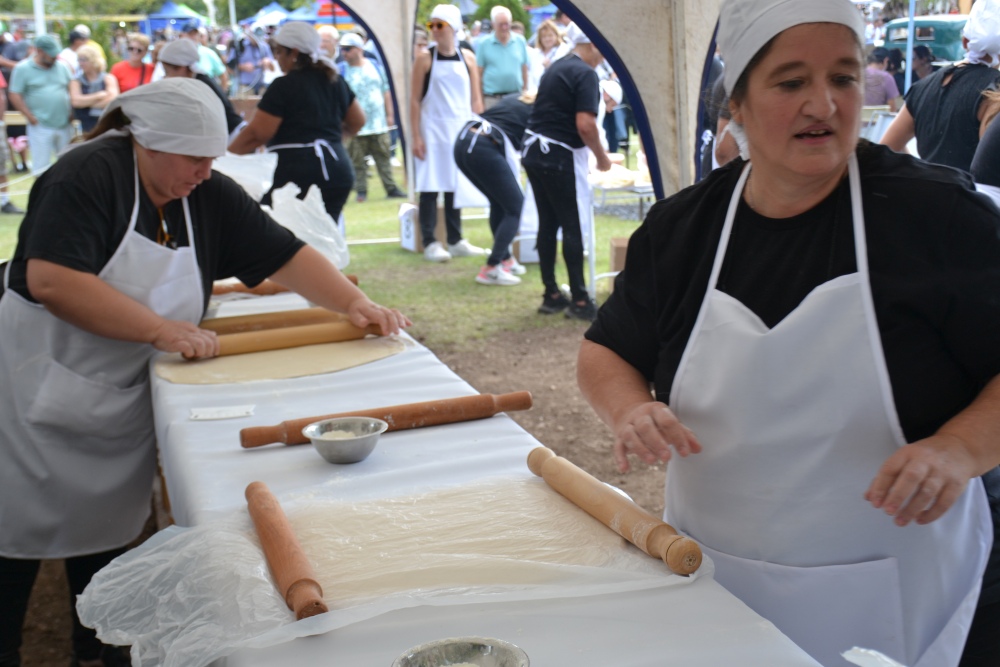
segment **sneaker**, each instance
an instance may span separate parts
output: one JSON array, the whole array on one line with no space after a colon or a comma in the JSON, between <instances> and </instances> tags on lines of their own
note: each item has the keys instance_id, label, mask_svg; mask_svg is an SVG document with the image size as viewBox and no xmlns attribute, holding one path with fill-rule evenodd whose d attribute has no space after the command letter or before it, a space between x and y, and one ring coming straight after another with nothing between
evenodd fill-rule
<instances>
[{"instance_id":1,"label":"sneaker","mask_svg":"<svg viewBox=\"0 0 1000 667\"><path fill-rule=\"evenodd\" d=\"M357 195L356 199L357 203L362 203L366 202L367 198L367 194L363 192L358 192Z\"/></svg>"},{"instance_id":2,"label":"sneaker","mask_svg":"<svg viewBox=\"0 0 1000 667\"><path fill-rule=\"evenodd\" d=\"M452 258L452 254L445 250L441 243L436 241L428 245L424 250L424 256L425 260L433 262L446 262Z\"/></svg>"},{"instance_id":3,"label":"sneaker","mask_svg":"<svg viewBox=\"0 0 1000 667\"><path fill-rule=\"evenodd\" d=\"M597 307L593 300L588 298L583 304L572 302L569 305L565 313L566 319L577 319L589 322L593 322L596 318L597 314Z\"/></svg>"},{"instance_id":4,"label":"sneaker","mask_svg":"<svg viewBox=\"0 0 1000 667\"><path fill-rule=\"evenodd\" d=\"M386 193L387 198L406 198L408 197L407 193L398 188L395 188Z\"/></svg>"},{"instance_id":5,"label":"sneaker","mask_svg":"<svg viewBox=\"0 0 1000 667\"><path fill-rule=\"evenodd\" d=\"M458 257L479 256L488 254L487 250L473 245L465 239L463 239L456 243L448 245L448 251L452 257Z\"/></svg>"},{"instance_id":6,"label":"sneaker","mask_svg":"<svg viewBox=\"0 0 1000 667\"><path fill-rule=\"evenodd\" d=\"M23 214L26 212L11 202L9 201L1 206L0 207L0 213L7 214Z\"/></svg>"},{"instance_id":7,"label":"sneaker","mask_svg":"<svg viewBox=\"0 0 1000 667\"><path fill-rule=\"evenodd\" d=\"M503 261L501 263L502 268L507 272L515 276L520 276L526 274L527 270L524 266L517 261L513 256Z\"/></svg>"},{"instance_id":8,"label":"sneaker","mask_svg":"<svg viewBox=\"0 0 1000 667\"><path fill-rule=\"evenodd\" d=\"M537 312L540 314L555 314L564 310L570 306L570 301L560 293L550 295L543 295L543 301Z\"/></svg>"},{"instance_id":9,"label":"sneaker","mask_svg":"<svg viewBox=\"0 0 1000 667\"><path fill-rule=\"evenodd\" d=\"M496 285L507 286L516 285L521 283L521 279L509 273L500 266L491 267L488 265L484 265L478 274L475 279L477 283L485 285Z\"/></svg>"}]
</instances>

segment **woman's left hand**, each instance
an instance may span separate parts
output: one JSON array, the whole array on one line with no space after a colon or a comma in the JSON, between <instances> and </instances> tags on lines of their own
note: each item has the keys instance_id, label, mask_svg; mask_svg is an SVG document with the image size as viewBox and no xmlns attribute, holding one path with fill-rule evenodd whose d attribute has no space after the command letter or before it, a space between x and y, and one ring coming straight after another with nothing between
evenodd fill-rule
<instances>
[{"instance_id":1,"label":"woman's left hand","mask_svg":"<svg viewBox=\"0 0 1000 667\"><path fill-rule=\"evenodd\" d=\"M395 334L413 323L398 310L389 308L376 304L368 299L364 298L353 301L348 308L347 313L352 323L361 328L374 324L378 325L383 335Z\"/></svg>"},{"instance_id":2,"label":"woman's left hand","mask_svg":"<svg viewBox=\"0 0 1000 667\"><path fill-rule=\"evenodd\" d=\"M900 526L905 526L914 520L921 525L930 523L941 517L957 500L972 477L976 476L975 462L964 442L953 435L938 434L902 447L886 460L879 470L864 497L876 508L882 508Z\"/></svg>"}]
</instances>

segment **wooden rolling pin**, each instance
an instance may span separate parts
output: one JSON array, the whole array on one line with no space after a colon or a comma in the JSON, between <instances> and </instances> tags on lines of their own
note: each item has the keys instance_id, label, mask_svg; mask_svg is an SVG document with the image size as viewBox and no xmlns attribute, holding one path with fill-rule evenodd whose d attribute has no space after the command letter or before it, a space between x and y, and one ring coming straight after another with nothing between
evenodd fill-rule
<instances>
[{"instance_id":1,"label":"wooden rolling pin","mask_svg":"<svg viewBox=\"0 0 1000 667\"><path fill-rule=\"evenodd\" d=\"M230 317L206 319L200 323L199 328L213 331L219 335L265 330L335 321L342 321L347 319L347 315L335 312L319 307L272 312Z\"/></svg>"},{"instance_id":2,"label":"wooden rolling pin","mask_svg":"<svg viewBox=\"0 0 1000 667\"><path fill-rule=\"evenodd\" d=\"M533 400L530 392L521 391L499 395L486 394L406 404L289 420L274 426L248 427L240 431L241 446L245 448L252 448L273 443L291 445L309 443L308 438L302 435L302 429L314 422L334 417L361 416L382 419L389 424L388 431L395 431L488 418L498 413L530 409Z\"/></svg>"},{"instance_id":3,"label":"wooden rolling pin","mask_svg":"<svg viewBox=\"0 0 1000 667\"><path fill-rule=\"evenodd\" d=\"M267 562L278 589L298 620L327 612L328 609L323 600L322 588L316 580L312 567L305 555L280 504L263 482L256 481L248 485L245 492L249 513L252 519Z\"/></svg>"},{"instance_id":4,"label":"wooden rolling pin","mask_svg":"<svg viewBox=\"0 0 1000 667\"><path fill-rule=\"evenodd\" d=\"M263 296L289 292L290 289L268 279L266 279L253 288L248 287L241 282L223 283L217 283L213 284L212 295L222 295L232 293L246 293ZM354 284L358 285L358 276L351 274L346 274L345 277Z\"/></svg>"},{"instance_id":5,"label":"wooden rolling pin","mask_svg":"<svg viewBox=\"0 0 1000 667\"><path fill-rule=\"evenodd\" d=\"M382 332L378 325L373 324L363 329L355 326L350 321L337 321L274 329L228 334L219 337L220 349L219 356L226 356L278 349L283 349L308 345L361 339L370 333L378 335Z\"/></svg>"},{"instance_id":6,"label":"wooden rolling pin","mask_svg":"<svg viewBox=\"0 0 1000 667\"><path fill-rule=\"evenodd\" d=\"M536 475L540 476L555 490L592 516L652 557L661 558L673 572L684 576L697 570L703 560L699 545L689 538L678 535L672 527L564 458L557 456L547 447L536 447L528 456L528 468Z\"/></svg>"}]
</instances>

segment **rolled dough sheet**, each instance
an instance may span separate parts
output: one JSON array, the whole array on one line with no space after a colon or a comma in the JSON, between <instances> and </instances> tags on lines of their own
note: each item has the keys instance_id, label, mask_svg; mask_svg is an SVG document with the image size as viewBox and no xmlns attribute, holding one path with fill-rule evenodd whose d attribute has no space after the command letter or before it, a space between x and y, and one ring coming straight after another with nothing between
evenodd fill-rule
<instances>
[{"instance_id":1,"label":"rolled dough sheet","mask_svg":"<svg viewBox=\"0 0 1000 667\"><path fill-rule=\"evenodd\" d=\"M211 384L234 383L261 380L285 379L329 373L361 365L397 354L405 350L408 344L403 338L391 336L387 337L369 337L364 339L220 357L196 361L186 361L178 354L163 355L154 364L155 372L160 377L176 384Z\"/></svg>"}]
</instances>

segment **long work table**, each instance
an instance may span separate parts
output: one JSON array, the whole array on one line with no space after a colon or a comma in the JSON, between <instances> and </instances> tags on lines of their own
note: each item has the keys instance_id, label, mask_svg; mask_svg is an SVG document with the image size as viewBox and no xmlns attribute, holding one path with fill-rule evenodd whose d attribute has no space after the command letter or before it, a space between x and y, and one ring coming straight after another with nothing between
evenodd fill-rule
<instances>
[{"instance_id":1,"label":"long work table","mask_svg":"<svg viewBox=\"0 0 1000 667\"><path fill-rule=\"evenodd\" d=\"M309 446L274 445L248 450L240 448L238 431L246 426L269 425L295 418L474 394L478 393L423 346L404 335L408 347L400 354L347 370L302 378L208 385L175 384L153 375L152 389L161 462L173 518L179 526L201 526L245 509L244 490L251 481L264 481L277 497L305 492L355 501L403 496L499 477L532 477L526 465L527 454L540 443L504 413L488 419L384 434L370 457L354 465L330 465ZM573 589L531 602L474 600L396 609L316 636L304 637L275 646L240 650L220 662L232 667L288 667L324 664L358 667L389 667L397 656L411 646L447 637L476 635L501 638L519 645L537 666L587 665L624 667L654 665L773 667L815 667L819 664L707 575L684 585L583 595ZM224 302L217 315L229 316L306 307L301 298L288 294ZM239 419L192 421L191 409L253 405L253 414Z\"/></svg>"}]
</instances>

